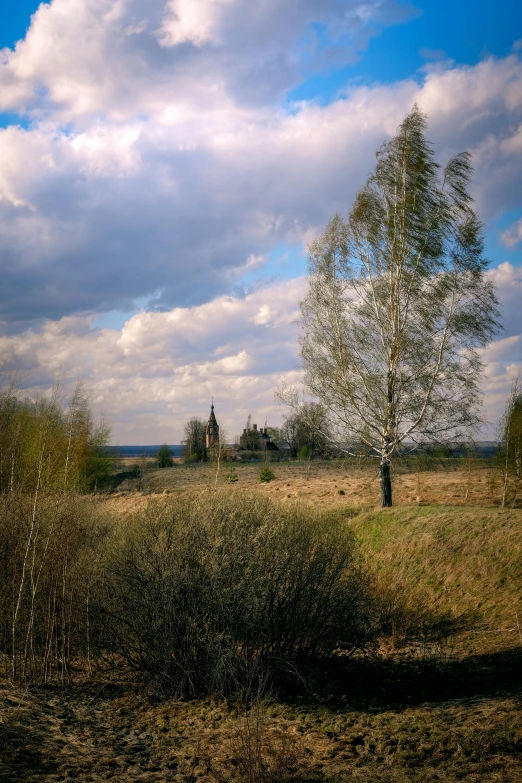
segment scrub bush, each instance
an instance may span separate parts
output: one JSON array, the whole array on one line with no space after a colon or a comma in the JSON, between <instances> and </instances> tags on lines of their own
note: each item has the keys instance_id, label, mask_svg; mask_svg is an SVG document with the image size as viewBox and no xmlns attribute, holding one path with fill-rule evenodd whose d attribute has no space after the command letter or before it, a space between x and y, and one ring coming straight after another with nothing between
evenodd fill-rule
<instances>
[{"instance_id":1,"label":"scrub bush","mask_svg":"<svg viewBox=\"0 0 522 783\"><path fill-rule=\"evenodd\" d=\"M191 696L235 692L252 673L253 668L273 673L363 647L372 639L370 586L358 555L355 539L340 516L300 508L279 506L262 497L228 490L201 494L186 494L151 503L132 520L120 528L106 569L101 646L125 658L129 664L146 675L160 693Z\"/></svg>"}]
</instances>

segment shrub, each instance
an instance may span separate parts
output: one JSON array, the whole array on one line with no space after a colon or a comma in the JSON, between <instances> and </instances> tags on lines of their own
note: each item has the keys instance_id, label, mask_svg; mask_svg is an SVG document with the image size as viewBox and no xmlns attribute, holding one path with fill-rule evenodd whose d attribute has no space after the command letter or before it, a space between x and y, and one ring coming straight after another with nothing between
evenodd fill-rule
<instances>
[{"instance_id":1,"label":"shrub","mask_svg":"<svg viewBox=\"0 0 522 783\"><path fill-rule=\"evenodd\" d=\"M17 680L40 679L44 681L58 679L63 683L70 678L71 661L83 658L90 666L91 646L91 604L98 573L99 556L110 526L103 518L97 505L78 495L56 496L30 496L19 492L0 497L0 605L0 649L6 662L9 655L12 678Z\"/></svg>"},{"instance_id":2,"label":"shrub","mask_svg":"<svg viewBox=\"0 0 522 783\"><path fill-rule=\"evenodd\" d=\"M156 456L157 463L159 468L172 467L173 465L172 452L167 444L162 444L159 449L155 456Z\"/></svg>"},{"instance_id":3,"label":"shrub","mask_svg":"<svg viewBox=\"0 0 522 783\"><path fill-rule=\"evenodd\" d=\"M119 527L119 539L114 542L104 594L104 638L100 643L127 660L132 666L145 673L158 691L175 695L198 695L234 692L255 667L269 672L288 670L301 664L365 646L371 636L369 587L358 557L355 539L340 516L275 505L266 498L227 490L198 495L183 494L167 500L153 501L126 526Z\"/></svg>"},{"instance_id":4,"label":"shrub","mask_svg":"<svg viewBox=\"0 0 522 783\"><path fill-rule=\"evenodd\" d=\"M299 457L301 461L305 461L309 458L310 454L310 450L308 445L304 445L300 450L299 455Z\"/></svg>"},{"instance_id":5,"label":"shrub","mask_svg":"<svg viewBox=\"0 0 522 783\"><path fill-rule=\"evenodd\" d=\"M202 453L197 452L185 457L184 458L184 463L186 464L190 464L197 463L204 460Z\"/></svg>"},{"instance_id":6,"label":"shrub","mask_svg":"<svg viewBox=\"0 0 522 783\"><path fill-rule=\"evenodd\" d=\"M232 466L226 471L225 476L225 482L228 484L233 484L238 482L238 477L236 469Z\"/></svg>"},{"instance_id":7,"label":"shrub","mask_svg":"<svg viewBox=\"0 0 522 783\"><path fill-rule=\"evenodd\" d=\"M141 492L144 488L145 484L145 479L147 470L145 458L142 457L139 462L135 463L131 466L129 471L131 476L136 482L136 490Z\"/></svg>"},{"instance_id":8,"label":"shrub","mask_svg":"<svg viewBox=\"0 0 522 783\"><path fill-rule=\"evenodd\" d=\"M275 475L273 471L268 467L266 467L261 470L259 479L261 483L269 483L275 479Z\"/></svg>"}]
</instances>

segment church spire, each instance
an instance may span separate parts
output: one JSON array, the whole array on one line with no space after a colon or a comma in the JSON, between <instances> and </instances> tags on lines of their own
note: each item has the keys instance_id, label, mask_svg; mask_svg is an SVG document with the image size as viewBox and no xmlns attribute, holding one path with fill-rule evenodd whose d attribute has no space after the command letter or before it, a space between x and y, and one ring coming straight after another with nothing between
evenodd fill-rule
<instances>
[{"instance_id":1,"label":"church spire","mask_svg":"<svg viewBox=\"0 0 522 783\"><path fill-rule=\"evenodd\" d=\"M216 419L214 411L214 401L212 397L211 410L209 418L206 429L206 447L207 449L214 445L219 443L219 426Z\"/></svg>"}]
</instances>

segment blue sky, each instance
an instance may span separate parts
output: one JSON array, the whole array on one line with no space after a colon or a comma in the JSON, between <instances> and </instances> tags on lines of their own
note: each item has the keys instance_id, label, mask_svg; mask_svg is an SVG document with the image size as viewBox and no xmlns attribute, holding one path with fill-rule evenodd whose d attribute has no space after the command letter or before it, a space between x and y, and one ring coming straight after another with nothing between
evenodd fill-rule
<instances>
[{"instance_id":1,"label":"blue sky","mask_svg":"<svg viewBox=\"0 0 522 783\"><path fill-rule=\"evenodd\" d=\"M15 42L24 37L30 23L30 18L40 3L30 0L5 0L0 7L0 47L8 47L12 48Z\"/></svg>"},{"instance_id":2,"label":"blue sky","mask_svg":"<svg viewBox=\"0 0 522 783\"><path fill-rule=\"evenodd\" d=\"M522 36L522 13L520 3L515 0L504 0L500 5L489 0L432 0L428 2L412 2L412 11L404 22L391 25L381 30L378 36L371 39L367 49L355 63L320 74L312 74L292 90L289 97L297 100L315 98L327 102L349 83L393 82L414 76L430 62L452 60L457 63L473 65L488 55L503 57L509 54L518 36Z\"/></svg>"},{"instance_id":3,"label":"blue sky","mask_svg":"<svg viewBox=\"0 0 522 783\"><path fill-rule=\"evenodd\" d=\"M399 0L177 0L53 0L45 6L28 0L4 0L0 7L0 253L4 283L0 292L0 365L22 371L36 390L46 390L58 377L87 379L98 409L109 413L119 443L175 441L180 436L163 430L206 407L207 398L217 397L232 430L254 409L260 420L281 418L272 396L280 377L298 378L297 303L303 292L307 245L336 211L345 212L374 164L374 153L416 101L429 116L429 133L441 162L464 148L471 151L476 169L472 190L486 229L486 253L501 294L505 331L487 353L486 411L492 421L514 374L522 364L522 322L518 314L522 285L522 15L517 2L403 2Z\"/></svg>"}]
</instances>

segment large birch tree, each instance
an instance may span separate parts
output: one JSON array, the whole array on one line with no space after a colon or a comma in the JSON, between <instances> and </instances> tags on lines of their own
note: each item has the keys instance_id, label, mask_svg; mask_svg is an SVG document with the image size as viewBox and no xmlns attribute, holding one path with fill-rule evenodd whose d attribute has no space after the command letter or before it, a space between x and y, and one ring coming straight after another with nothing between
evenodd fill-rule
<instances>
[{"instance_id":1,"label":"large birch tree","mask_svg":"<svg viewBox=\"0 0 522 783\"><path fill-rule=\"evenodd\" d=\"M479 387L482 366L477 348L486 345L497 328L497 302L494 289L487 277L481 224L474 212L469 187L472 170L468 152L457 154L441 170L425 134L426 118L416 106L399 127L397 135L378 150L375 170L357 196L346 220L337 214L309 249L308 291L301 305L303 333L301 345L307 389L323 405L343 442L362 444L379 458L383 507L392 505L390 460L397 451L416 442L439 442L457 437L478 423Z\"/></svg>"}]
</instances>

